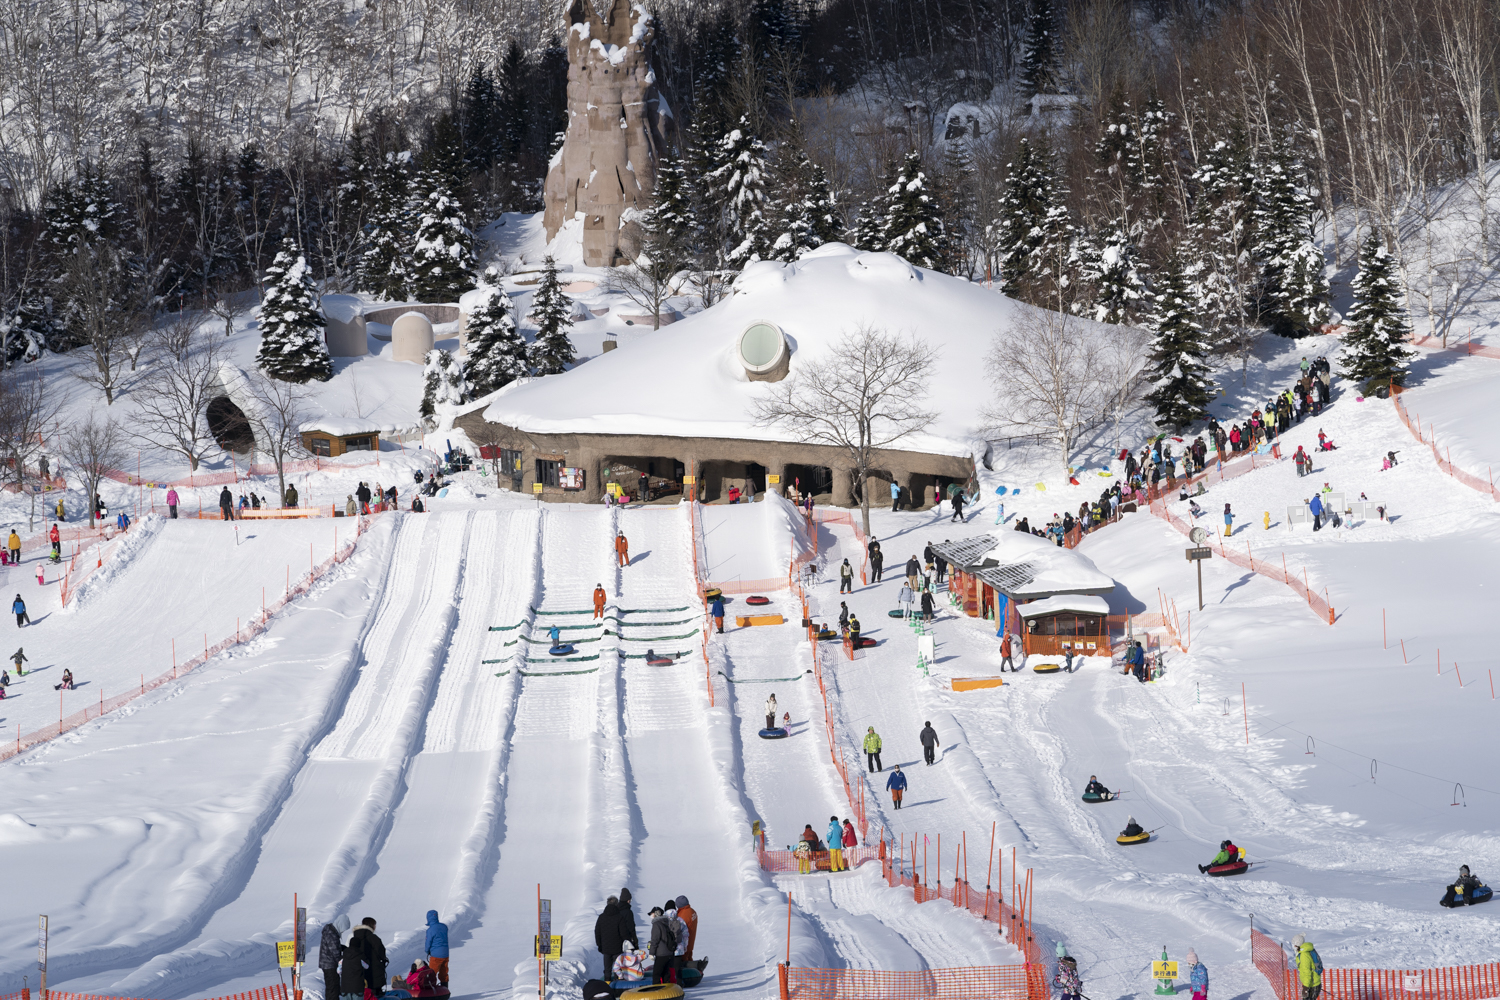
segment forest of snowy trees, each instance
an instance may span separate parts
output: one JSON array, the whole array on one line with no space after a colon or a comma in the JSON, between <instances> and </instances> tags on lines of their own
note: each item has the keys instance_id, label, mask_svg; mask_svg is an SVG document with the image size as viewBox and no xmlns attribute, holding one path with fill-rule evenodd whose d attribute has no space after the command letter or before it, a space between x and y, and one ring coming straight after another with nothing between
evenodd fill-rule
<instances>
[{"instance_id":1,"label":"forest of snowy trees","mask_svg":"<svg viewBox=\"0 0 1500 1000\"><path fill-rule=\"evenodd\" d=\"M656 0L658 81L679 125L657 205L647 214L644 278L690 269L706 302L749 259L788 259L831 239L898 253L922 265L999 283L1013 296L1084 317L1157 329L1171 311L1217 352L1242 353L1263 328L1297 336L1330 319L1325 265L1348 266L1371 235L1387 250L1406 293L1463 263L1416 244L1444 186L1465 181L1483 205L1500 104L1496 18L1486 0L1391 4L1370 0L1232 2L1153 0ZM566 74L562 0L0 0L0 213L0 332L6 360L85 345L188 304L208 308L263 280L279 249L293 247L322 288L449 300L476 283L472 227L502 211L533 211L563 124ZM1491 258L1489 212L1475 211L1468 248L1476 271Z\"/></svg>"}]
</instances>

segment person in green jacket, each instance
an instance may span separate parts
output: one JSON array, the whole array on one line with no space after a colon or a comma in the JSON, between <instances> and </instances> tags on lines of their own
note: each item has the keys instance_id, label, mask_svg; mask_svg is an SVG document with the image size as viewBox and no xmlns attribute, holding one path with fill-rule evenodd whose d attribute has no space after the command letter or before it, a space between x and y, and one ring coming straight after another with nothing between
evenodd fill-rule
<instances>
[{"instance_id":1,"label":"person in green jacket","mask_svg":"<svg viewBox=\"0 0 1500 1000\"><path fill-rule=\"evenodd\" d=\"M1228 839L1221 843L1220 852L1205 866L1199 866L1200 872L1206 873L1207 869L1215 866L1233 863L1239 860L1240 850Z\"/></svg>"},{"instance_id":2,"label":"person in green jacket","mask_svg":"<svg viewBox=\"0 0 1500 1000\"><path fill-rule=\"evenodd\" d=\"M881 759L882 740L871 725L868 730L863 743L863 748L867 756L867 768L869 772L883 771Z\"/></svg>"},{"instance_id":3,"label":"person in green jacket","mask_svg":"<svg viewBox=\"0 0 1500 1000\"><path fill-rule=\"evenodd\" d=\"M1322 964L1312 943L1306 941L1302 934L1293 938L1293 945L1297 952L1297 962L1299 979L1302 989L1302 1000L1317 1000L1321 992L1321 974Z\"/></svg>"}]
</instances>

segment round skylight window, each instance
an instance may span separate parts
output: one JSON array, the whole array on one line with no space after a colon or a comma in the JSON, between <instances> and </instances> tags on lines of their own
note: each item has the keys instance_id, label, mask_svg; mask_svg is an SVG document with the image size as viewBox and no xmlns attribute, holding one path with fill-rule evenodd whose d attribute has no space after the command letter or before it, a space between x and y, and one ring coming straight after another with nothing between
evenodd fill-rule
<instances>
[{"instance_id":1,"label":"round skylight window","mask_svg":"<svg viewBox=\"0 0 1500 1000\"><path fill-rule=\"evenodd\" d=\"M746 328L739 338L738 349L740 361L751 380L766 381L778 381L786 375L789 368L789 352L785 338L778 326L770 322L759 321Z\"/></svg>"}]
</instances>

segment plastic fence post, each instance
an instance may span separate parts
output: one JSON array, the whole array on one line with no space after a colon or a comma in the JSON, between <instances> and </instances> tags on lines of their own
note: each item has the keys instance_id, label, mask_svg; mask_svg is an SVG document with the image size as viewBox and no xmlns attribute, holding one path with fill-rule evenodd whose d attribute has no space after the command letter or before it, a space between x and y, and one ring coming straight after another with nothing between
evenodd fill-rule
<instances>
[{"instance_id":1,"label":"plastic fence post","mask_svg":"<svg viewBox=\"0 0 1500 1000\"><path fill-rule=\"evenodd\" d=\"M1244 715L1244 719L1246 744L1249 745L1248 722L1248 712L1247 701L1244 682L1242 682L1242 708Z\"/></svg>"}]
</instances>

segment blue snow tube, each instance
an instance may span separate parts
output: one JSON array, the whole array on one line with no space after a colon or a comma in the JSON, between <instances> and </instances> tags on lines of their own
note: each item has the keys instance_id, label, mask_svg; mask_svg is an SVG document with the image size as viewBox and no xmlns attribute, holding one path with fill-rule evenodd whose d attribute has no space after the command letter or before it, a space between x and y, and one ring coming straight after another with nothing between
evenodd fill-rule
<instances>
[{"instance_id":1,"label":"blue snow tube","mask_svg":"<svg viewBox=\"0 0 1500 1000\"><path fill-rule=\"evenodd\" d=\"M549 649L549 654L553 656L565 656L570 655L576 652L576 648L571 644L560 644Z\"/></svg>"},{"instance_id":2,"label":"blue snow tube","mask_svg":"<svg viewBox=\"0 0 1500 1000\"><path fill-rule=\"evenodd\" d=\"M789 735L788 730L784 728L774 728L770 729L762 728L759 733L760 738L769 740L785 738Z\"/></svg>"}]
</instances>

